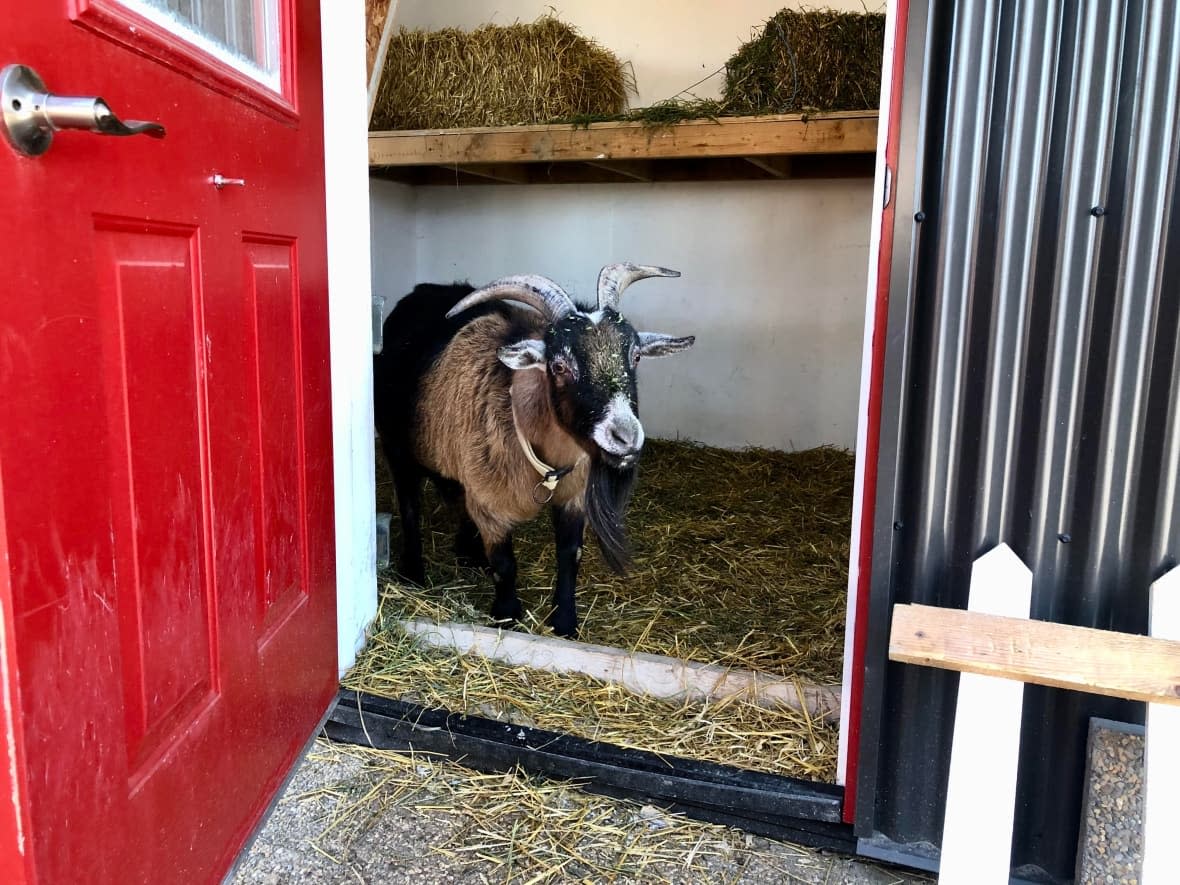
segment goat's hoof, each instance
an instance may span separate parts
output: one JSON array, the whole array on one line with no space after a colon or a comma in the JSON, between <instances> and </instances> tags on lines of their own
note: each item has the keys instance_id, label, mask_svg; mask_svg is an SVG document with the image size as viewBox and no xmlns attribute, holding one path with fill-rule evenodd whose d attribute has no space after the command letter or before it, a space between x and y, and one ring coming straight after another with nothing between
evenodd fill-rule
<instances>
[{"instance_id":1,"label":"goat's hoof","mask_svg":"<svg viewBox=\"0 0 1180 885\"><path fill-rule=\"evenodd\" d=\"M491 610L491 617L493 621L500 622L507 622L510 626L516 623L523 617L523 607L519 599L513 599L511 600L496 600L493 604Z\"/></svg>"},{"instance_id":2,"label":"goat's hoof","mask_svg":"<svg viewBox=\"0 0 1180 885\"><path fill-rule=\"evenodd\" d=\"M577 639L578 635L578 626L575 618L558 618L554 617L549 619L549 624L556 636L568 639Z\"/></svg>"}]
</instances>

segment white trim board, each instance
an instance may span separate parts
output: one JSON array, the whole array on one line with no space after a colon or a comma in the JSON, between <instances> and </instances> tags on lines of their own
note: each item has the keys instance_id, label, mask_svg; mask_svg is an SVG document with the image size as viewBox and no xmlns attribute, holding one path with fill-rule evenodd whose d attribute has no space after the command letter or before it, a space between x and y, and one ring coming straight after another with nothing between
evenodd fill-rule
<instances>
[{"instance_id":1,"label":"white trim board","mask_svg":"<svg viewBox=\"0 0 1180 885\"><path fill-rule=\"evenodd\" d=\"M1006 885L1009 880L1023 704L1025 684L1019 681L971 673L961 673L956 704L938 880L947 885ZM1002 543L973 563L969 596L969 611L1015 618L1029 618L1031 606L1032 573L1007 545Z\"/></svg>"},{"instance_id":2,"label":"white trim board","mask_svg":"<svg viewBox=\"0 0 1180 885\"><path fill-rule=\"evenodd\" d=\"M811 685L754 672L571 640L460 623L438 623L422 620L402 620L401 627L422 645L474 655L519 667L526 667L556 673L577 673L621 686L636 694L670 700L718 702L737 697L765 707L786 707L807 712L810 717L833 722L839 709L838 687Z\"/></svg>"},{"instance_id":3,"label":"white trim board","mask_svg":"<svg viewBox=\"0 0 1180 885\"><path fill-rule=\"evenodd\" d=\"M1154 703L1147 706L1145 734L1143 790L1143 825L1141 885L1160 885L1177 880L1172 845L1180 815L1180 755L1176 752L1180 744L1180 707ZM1180 567L1176 567L1153 583L1150 590L1150 633L1153 638L1180 640Z\"/></svg>"},{"instance_id":4,"label":"white trim board","mask_svg":"<svg viewBox=\"0 0 1180 885\"><path fill-rule=\"evenodd\" d=\"M377 609L375 561L375 497L371 351L372 345L366 71L365 54L365 10L363 0L339 0L321 4L327 236L335 504L338 666L341 673L353 664Z\"/></svg>"}]
</instances>

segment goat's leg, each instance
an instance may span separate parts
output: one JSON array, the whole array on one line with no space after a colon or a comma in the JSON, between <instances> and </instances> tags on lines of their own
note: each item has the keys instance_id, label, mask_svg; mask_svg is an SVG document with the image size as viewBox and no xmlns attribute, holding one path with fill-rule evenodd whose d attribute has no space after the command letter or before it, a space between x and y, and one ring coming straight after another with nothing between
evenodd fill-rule
<instances>
[{"instance_id":1,"label":"goat's leg","mask_svg":"<svg viewBox=\"0 0 1180 885\"><path fill-rule=\"evenodd\" d=\"M402 553L399 570L400 576L410 582L420 585L426 583L422 553L421 518L421 498L423 475L416 465L404 460L390 464L395 487L402 530Z\"/></svg>"},{"instance_id":2,"label":"goat's leg","mask_svg":"<svg viewBox=\"0 0 1180 885\"><path fill-rule=\"evenodd\" d=\"M483 542L483 546L492 574L495 592L491 615L494 620L514 622L520 619L523 611L517 592L517 565L512 543L512 525L496 518L492 509L483 507L468 495L466 504L469 516Z\"/></svg>"},{"instance_id":3,"label":"goat's leg","mask_svg":"<svg viewBox=\"0 0 1180 885\"><path fill-rule=\"evenodd\" d=\"M523 609L516 591L517 565L510 534L498 543L486 545L494 583L495 595L491 611L492 618L497 621L506 621L514 623L520 619Z\"/></svg>"},{"instance_id":4,"label":"goat's leg","mask_svg":"<svg viewBox=\"0 0 1180 885\"><path fill-rule=\"evenodd\" d=\"M490 568L491 564L478 529L476 525L464 511L459 517L460 521L455 540L455 554L459 565L472 568Z\"/></svg>"},{"instance_id":5,"label":"goat's leg","mask_svg":"<svg viewBox=\"0 0 1180 885\"><path fill-rule=\"evenodd\" d=\"M458 482L440 477L435 477L434 482L448 506L457 516L459 525L454 544L454 552L459 566L474 568L490 568L490 563L478 528L469 515L466 506L466 495L463 486Z\"/></svg>"},{"instance_id":6,"label":"goat's leg","mask_svg":"<svg viewBox=\"0 0 1180 885\"><path fill-rule=\"evenodd\" d=\"M578 627L575 594L584 540L585 515L581 508L565 505L553 508L552 512L557 562L557 573L554 598L554 608L548 622L557 636L576 638Z\"/></svg>"}]
</instances>

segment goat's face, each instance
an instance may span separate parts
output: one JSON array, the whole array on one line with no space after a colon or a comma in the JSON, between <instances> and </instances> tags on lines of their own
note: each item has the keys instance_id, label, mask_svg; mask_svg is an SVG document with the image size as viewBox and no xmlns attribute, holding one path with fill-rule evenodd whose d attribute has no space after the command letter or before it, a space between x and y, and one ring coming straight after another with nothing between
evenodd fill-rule
<instances>
[{"instance_id":1,"label":"goat's face","mask_svg":"<svg viewBox=\"0 0 1180 885\"><path fill-rule=\"evenodd\" d=\"M514 369L533 369L546 371L554 409L561 423L610 466L627 469L637 462L645 437L638 415L637 366L643 356L663 356L691 347L695 338L676 338L656 333L637 333L631 324L611 307L588 313L578 311L566 315L549 327L543 340L526 340L502 349L501 360Z\"/></svg>"},{"instance_id":2,"label":"goat's face","mask_svg":"<svg viewBox=\"0 0 1180 885\"><path fill-rule=\"evenodd\" d=\"M644 432L638 417L636 369L640 357L638 336L632 326L614 310L608 309L589 314L573 313L551 327L545 337L546 360L554 408L562 423L578 437L593 444L608 464L625 468L636 461L644 443Z\"/></svg>"},{"instance_id":3,"label":"goat's face","mask_svg":"<svg viewBox=\"0 0 1180 885\"><path fill-rule=\"evenodd\" d=\"M676 277L680 273L658 267L625 263L605 266L598 277L598 307L592 313L578 308L560 286L543 276L527 275L504 278L470 294L449 311L450 317L477 303L497 299L521 301L543 314L551 321L543 339L526 339L501 347L499 360L514 370L546 371L554 409L561 423L612 468L625 469L635 465L644 443L644 432L638 417L636 371L640 358L669 355L691 347L696 338L637 332L617 310L621 293L634 281L650 277Z\"/></svg>"}]
</instances>

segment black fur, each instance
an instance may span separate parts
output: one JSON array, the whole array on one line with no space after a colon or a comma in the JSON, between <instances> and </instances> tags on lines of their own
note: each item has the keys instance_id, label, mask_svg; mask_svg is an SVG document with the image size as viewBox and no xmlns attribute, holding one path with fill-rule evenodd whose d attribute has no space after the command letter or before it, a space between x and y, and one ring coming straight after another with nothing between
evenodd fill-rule
<instances>
[{"instance_id":1,"label":"black fur","mask_svg":"<svg viewBox=\"0 0 1180 885\"><path fill-rule=\"evenodd\" d=\"M374 405L377 428L392 469L396 461L413 458L412 436L422 379L461 327L478 317L496 313L512 318L515 314L503 303L490 303L477 306L452 319L445 319L446 312L474 289L469 283L458 283L450 285L421 284L399 301L383 325L383 351L374 357Z\"/></svg>"},{"instance_id":2,"label":"black fur","mask_svg":"<svg viewBox=\"0 0 1180 885\"><path fill-rule=\"evenodd\" d=\"M625 515L638 477L638 468L620 469L609 466L596 458L591 467L587 484L586 511L587 520L596 538L603 558L611 569L620 574L625 573L632 565L631 550L624 522Z\"/></svg>"}]
</instances>

